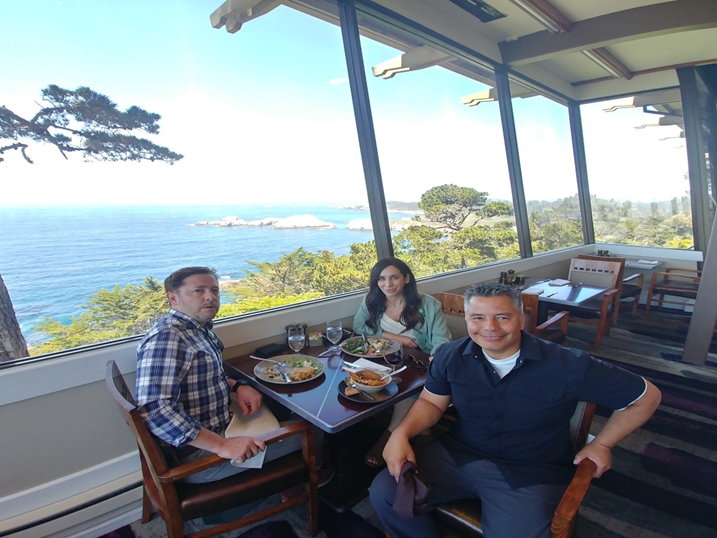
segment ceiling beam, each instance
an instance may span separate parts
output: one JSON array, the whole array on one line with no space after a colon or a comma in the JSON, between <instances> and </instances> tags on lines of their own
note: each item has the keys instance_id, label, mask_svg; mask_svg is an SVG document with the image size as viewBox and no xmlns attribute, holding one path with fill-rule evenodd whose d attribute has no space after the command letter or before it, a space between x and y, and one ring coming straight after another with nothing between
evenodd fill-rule
<instances>
[{"instance_id":1,"label":"ceiling beam","mask_svg":"<svg viewBox=\"0 0 717 538\"><path fill-rule=\"evenodd\" d=\"M571 31L563 33L551 33L547 30L527 35L513 41L505 41L498 44L500 49L503 63L512 66L524 65L548 59L560 55L579 52L643 38L701 29L717 27L717 3L713 0L675 0L675 1L630 9L580 21L573 22Z\"/></svg>"},{"instance_id":2,"label":"ceiling beam","mask_svg":"<svg viewBox=\"0 0 717 538\"><path fill-rule=\"evenodd\" d=\"M567 16L546 0L509 0L516 5L552 32L569 32L572 27L572 22Z\"/></svg>"}]
</instances>

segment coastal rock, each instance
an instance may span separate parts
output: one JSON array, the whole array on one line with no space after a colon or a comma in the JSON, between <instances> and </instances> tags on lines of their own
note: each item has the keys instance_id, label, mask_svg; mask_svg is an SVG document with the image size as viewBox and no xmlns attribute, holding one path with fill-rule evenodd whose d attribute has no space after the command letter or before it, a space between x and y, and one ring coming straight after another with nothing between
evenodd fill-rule
<instances>
[{"instance_id":1,"label":"coastal rock","mask_svg":"<svg viewBox=\"0 0 717 538\"><path fill-rule=\"evenodd\" d=\"M278 221L271 226L272 228L279 229L305 228L322 229L332 229L336 228L335 224L329 222L323 221L312 215L296 215Z\"/></svg>"},{"instance_id":2,"label":"coastal rock","mask_svg":"<svg viewBox=\"0 0 717 538\"><path fill-rule=\"evenodd\" d=\"M348 222L347 227L349 230L368 231L372 230L372 223L371 219L355 219Z\"/></svg>"},{"instance_id":3,"label":"coastal rock","mask_svg":"<svg viewBox=\"0 0 717 538\"><path fill-rule=\"evenodd\" d=\"M224 217L217 221L200 221L194 224L194 226L205 226L228 227L238 226L245 227L269 227L277 229L296 229L300 228L323 229L332 229L336 228L334 223L323 221L312 215L295 215L284 219L276 217L267 217L259 220L247 221L236 216L230 216Z\"/></svg>"}]
</instances>

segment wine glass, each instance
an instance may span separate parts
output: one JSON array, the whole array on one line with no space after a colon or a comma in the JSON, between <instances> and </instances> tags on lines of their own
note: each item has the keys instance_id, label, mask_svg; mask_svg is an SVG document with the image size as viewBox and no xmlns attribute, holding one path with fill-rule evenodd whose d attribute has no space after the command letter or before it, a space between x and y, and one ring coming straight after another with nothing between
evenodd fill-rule
<instances>
[{"instance_id":1,"label":"wine glass","mask_svg":"<svg viewBox=\"0 0 717 538\"><path fill-rule=\"evenodd\" d=\"M396 370L397 365L403 361L403 350L402 345L399 344L398 350L392 353L385 355L384 359L387 363L391 365L391 370L392 374ZM400 377L396 377L392 376L392 381L398 384L402 381Z\"/></svg>"},{"instance_id":2,"label":"wine glass","mask_svg":"<svg viewBox=\"0 0 717 538\"><path fill-rule=\"evenodd\" d=\"M337 344L339 343L343 335L343 331L342 322L339 320L334 320L327 323L326 330L326 337L332 344L328 351L337 351L341 348Z\"/></svg>"},{"instance_id":3,"label":"wine glass","mask_svg":"<svg viewBox=\"0 0 717 538\"><path fill-rule=\"evenodd\" d=\"M288 331L288 344L290 348L296 352L298 352L304 347L305 343L305 334L303 328L289 328Z\"/></svg>"}]
</instances>

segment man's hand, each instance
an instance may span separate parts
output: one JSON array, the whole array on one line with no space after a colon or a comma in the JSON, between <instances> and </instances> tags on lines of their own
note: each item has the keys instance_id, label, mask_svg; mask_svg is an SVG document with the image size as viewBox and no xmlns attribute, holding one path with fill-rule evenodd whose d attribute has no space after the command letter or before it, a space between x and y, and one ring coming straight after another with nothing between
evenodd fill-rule
<instances>
[{"instance_id":1,"label":"man's hand","mask_svg":"<svg viewBox=\"0 0 717 538\"><path fill-rule=\"evenodd\" d=\"M611 468L611 448L594 441L582 447L584 448L576 454L573 464L577 465L584 459L589 459L595 463L597 468L593 476L595 478L599 478L603 473Z\"/></svg>"},{"instance_id":2,"label":"man's hand","mask_svg":"<svg viewBox=\"0 0 717 538\"><path fill-rule=\"evenodd\" d=\"M391 475L398 481L400 476L400 472L404 462L409 461L416 463L415 454L407 438L400 434L393 432L386 445L382 454L388 470Z\"/></svg>"},{"instance_id":3,"label":"man's hand","mask_svg":"<svg viewBox=\"0 0 717 538\"><path fill-rule=\"evenodd\" d=\"M263 441L251 437L239 436L224 439L216 453L220 456L224 458L242 463L246 460L256 455L265 449L265 445Z\"/></svg>"},{"instance_id":4,"label":"man's hand","mask_svg":"<svg viewBox=\"0 0 717 538\"><path fill-rule=\"evenodd\" d=\"M237 402L241 409L243 415L250 415L258 411L262 403L262 395L255 389L247 385L240 386L236 392Z\"/></svg>"}]
</instances>

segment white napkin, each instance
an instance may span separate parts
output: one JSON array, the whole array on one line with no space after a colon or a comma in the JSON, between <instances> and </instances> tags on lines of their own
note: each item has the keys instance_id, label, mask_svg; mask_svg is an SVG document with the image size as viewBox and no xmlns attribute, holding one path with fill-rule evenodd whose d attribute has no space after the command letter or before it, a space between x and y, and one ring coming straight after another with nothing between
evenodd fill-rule
<instances>
[{"instance_id":1,"label":"white napkin","mask_svg":"<svg viewBox=\"0 0 717 538\"><path fill-rule=\"evenodd\" d=\"M386 372L391 372L391 367L381 365L377 363L364 358L360 358L351 363L344 361L344 367L353 370L368 369Z\"/></svg>"}]
</instances>

